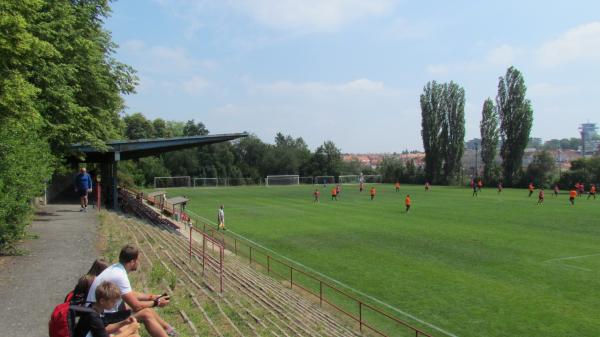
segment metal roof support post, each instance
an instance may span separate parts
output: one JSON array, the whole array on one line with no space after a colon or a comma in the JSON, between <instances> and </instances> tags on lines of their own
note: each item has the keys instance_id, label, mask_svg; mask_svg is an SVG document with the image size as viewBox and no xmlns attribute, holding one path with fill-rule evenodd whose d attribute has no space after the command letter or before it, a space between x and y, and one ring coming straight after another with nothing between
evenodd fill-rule
<instances>
[{"instance_id":1,"label":"metal roof support post","mask_svg":"<svg viewBox=\"0 0 600 337\"><path fill-rule=\"evenodd\" d=\"M118 204L118 177L117 179L118 173L118 163L120 160L120 152L116 151L115 150L114 157L114 161L112 164L113 168L112 173L113 173L112 177L113 199L113 208L115 211L118 210L119 205Z\"/></svg>"}]
</instances>

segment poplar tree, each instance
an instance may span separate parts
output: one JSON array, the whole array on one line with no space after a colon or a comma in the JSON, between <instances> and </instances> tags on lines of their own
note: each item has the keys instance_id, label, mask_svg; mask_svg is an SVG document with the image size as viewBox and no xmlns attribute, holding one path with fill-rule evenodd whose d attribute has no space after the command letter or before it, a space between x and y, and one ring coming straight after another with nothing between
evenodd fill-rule
<instances>
[{"instance_id":1,"label":"poplar tree","mask_svg":"<svg viewBox=\"0 0 600 337\"><path fill-rule=\"evenodd\" d=\"M458 175L461 165L461 160L464 150L465 121L464 116L465 93L463 88L453 82L442 84L433 81L427 83L420 98L422 117L422 135L425 152L425 173L427 181L439 183L449 183Z\"/></svg>"},{"instance_id":2,"label":"poplar tree","mask_svg":"<svg viewBox=\"0 0 600 337\"><path fill-rule=\"evenodd\" d=\"M457 84L451 81L450 83L444 84L444 123L442 135L443 139L444 167L444 178L446 183L450 183L455 180L460 171L461 161L464 151L465 123L464 109L465 105L465 90Z\"/></svg>"},{"instance_id":3,"label":"poplar tree","mask_svg":"<svg viewBox=\"0 0 600 337\"><path fill-rule=\"evenodd\" d=\"M488 182L494 179L493 175L494 161L496 154L499 138L498 119L498 115L493 103L492 99L489 98L484 101L482 112L482 118L480 123L481 143L481 150L480 152L482 160L484 166L483 173L484 180Z\"/></svg>"},{"instance_id":4,"label":"poplar tree","mask_svg":"<svg viewBox=\"0 0 600 337\"><path fill-rule=\"evenodd\" d=\"M422 128L421 132L425 154L425 176L428 182L437 182L440 174L444 157L443 154L443 143L444 139L443 135L444 115L444 86L434 81L427 83L420 97L420 101L422 116Z\"/></svg>"},{"instance_id":5,"label":"poplar tree","mask_svg":"<svg viewBox=\"0 0 600 337\"><path fill-rule=\"evenodd\" d=\"M503 143L501 149L502 162L504 181L507 185L511 185L515 182L516 174L521 170L522 158L528 142L533 120L533 112L530 102L526 97L526 87L524 79L520 71L511 66L507 71L505 76L499 78L498 91L496 99L497 109L500 122L500 135Z\"/></svg>"}]
</instances>

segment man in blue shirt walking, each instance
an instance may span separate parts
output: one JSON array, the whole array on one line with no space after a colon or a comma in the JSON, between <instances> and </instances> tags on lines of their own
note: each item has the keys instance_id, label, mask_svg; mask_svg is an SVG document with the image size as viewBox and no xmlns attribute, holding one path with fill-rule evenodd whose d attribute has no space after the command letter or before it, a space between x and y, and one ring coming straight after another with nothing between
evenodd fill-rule
<instances>
[{"instance_id":1,"label":"man in blue shirt walking","mask_svg":"<svg viewBox=\"0 0 600 337\"><path fill-rule=\"evenodd\" d=\"M78 194L80 198L80 202L81 206L80 212L87 212L88 200L88 193L92 191L92 180L90 176L86 171L86 167L80 168L80 173L76 176L75 183L75 190Z\"/></svg>"}]
</instances>

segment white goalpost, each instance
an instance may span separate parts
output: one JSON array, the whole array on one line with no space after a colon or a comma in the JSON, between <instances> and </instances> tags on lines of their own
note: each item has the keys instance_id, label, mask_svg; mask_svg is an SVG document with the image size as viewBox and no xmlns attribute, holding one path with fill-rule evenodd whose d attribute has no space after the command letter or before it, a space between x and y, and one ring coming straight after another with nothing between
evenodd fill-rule
<instances>
[{"instance_id":1,"label":"white goalpost","mask_svg":"<svg viewBox=\"0 0 600 337\"><path fill-rule=\"evenodd\" d=\"M380 175L363 175L364 183L372 184L375 183L377 184L382 183L382 176Z\"/></svg>"},{"instance_id":2,"label":"white goalpost","mask_svg":"<svg viewBox=\"0 0 600 337\"><path fill-rule=\"evenodd\" d=\"M360 182L359 175L340 175L338 178L338 182L341 184L359 184Z\"/></svg>"},{"instance_id":3,"label":"white goalpost","mask_svg":"<svg viewBox=\"0 0 600 337\"><path fill-rule=\"evenodd\" d=\"M314 181L313 177L307 176L305 177L300 177L299 180L300 184L307 184L312 185Z\"/></svg>"},{"instance_id":4,"label":"white goalpost","mask_svg":"<svg viewBox=\"0 0 600 337\"><path fill-rule=\"evenodd\" d=\"M300 179L299 175L268 175L265 180L265 185L267 186L282 185L299 185L300 183Z\"/></svg>"},{"instance_id":5,"label":"white goalpost","mask_svg":"<svg viewBox=\"0 0 600 337\"><path fill-rule=\"evenodd\" d=\"M209 178L203 177L201 178L194 178L193 181L193 186L196 187L215 187L219 186L219 178Z\"/></svg>"},{"instance_id":6,"label":"white goalpost","mask_svg":"<svg viewBox=\"0 0 600 337\"><path fill-rule=\"evenodd\" d=\"M160 188L181 187L191 187L191 180L190 176L174 176L170 177L154 177L154 188Z\"/></svg>"},{"instance_id":7,"label":"white goalpost","mask_svg":"<svg viewBox=\"0 0 600 337\"><path fill-rule=\"evenodd\" d=\"M334 184L335 182L335 177L333 176L316 176L314 179L314 184L318 185L319 184L324 184L322 185L329 184Z\"/></svg>"}]
</instances>

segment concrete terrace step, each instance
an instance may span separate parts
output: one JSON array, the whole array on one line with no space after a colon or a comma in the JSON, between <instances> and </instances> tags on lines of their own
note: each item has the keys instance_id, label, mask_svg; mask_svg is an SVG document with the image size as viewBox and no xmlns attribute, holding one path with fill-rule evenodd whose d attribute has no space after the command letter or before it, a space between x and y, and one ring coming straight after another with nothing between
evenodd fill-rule
<instances>
[{"instance_id":1,"label":"concrete terrace step","mask_svg":"<svg viewBox=\"0 0 600 337\"><path fill-rule=\"evenodd\" d=\"M285 322L279 322L279 324L275 323L279 318L278 316L273 314L273 309L278 310L272 307L270 302L263 301L263 303L260 303L265 310L270 311L271 317L268 321L273 324L274 324L277 329L278 330L285 335L289 335L285 331L287 330L294 335L317 335L313 333L308 333L306 328L301 324L295 327ZM168 245L173 245L169 248L175 248L179 246L177 242L170 241L172 242L164 242ZM187 255L187 253L180 248L178 255ZM172 263L179 265L179 263L175 262L173 257L168 256ZM167 237L163 236L163 240L168 241L172 239L172 238L168 236ZM181 259L183 264L187 264L185 260ZM281 325L283 325L285 329L281 330ZM298 332L298 328L299 329L305 333ZM281 315L281 311L278 311L277 314ZM189 278L189 274L186 273L186 277ZM170 254L165 251L166 256ZM245 289L237 288L243 291ZM193 273L194 271L192 268L191 270ZM227 285L226 283L226 288L228 288ZM290 320L289 317L286 319ZM160 233L157 235L161 235Z\"/></svg>"},{"instance_id":2,"label":"concrete terrace step","mask_svg":"<svg viewBox=\"0 0 600 337\"><path fill-rule=\"evenodd\" d=\"M124 219L125 226L136 239L145 256L154 263L158 263L179 276L180 283L189 289L190 295L205 319L201 322L192 322L193 325L212 326L212 336L332 336L360 336L360 334L345 326L340 319L321 309L318 305L266 275L262 274L241 261L236 255L226 254L224 269L224 295L213 292L212 287L205 281L209 274L215 271L207 270L202 276L202 261L197 256L190 260L188 253L189 243L185 237L171 229L152 225L133 219ZM194 242L194 246L201 250L201 243Z\"/></svg>"},{"instance_id":3,"label":"concrete terrace step","mask_svg":"<svg viewBox=\"0 0 600 337\"><path fill-rule=\"evenodd\" d=\"M225 272L231 269L236 271L231 277L237 278L241 278L241 283L253 286L253 291L256 296L268 296L279 306L276 310L286 316L286 312L294 313L296 317L302 317L303 321L309 320L316 326L318 331L327 335L338 335L351 336L358 335L350 330L340 326L330 315L326 315L316 304L312 303L307 304L306 299L296 293L282 286L270 277L255 271L246 264L241 264L239 259L228 256L225 260L233 263L230 267L226 267ZM182 253L179 255L187 254L188 244L178 239L178 237L171 236L173 247L178 246ZM293 320L291 317L285 317L289 320Z\"/></svg>"}]
</instances>

